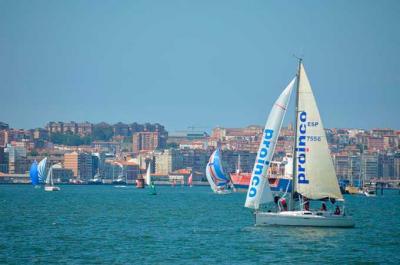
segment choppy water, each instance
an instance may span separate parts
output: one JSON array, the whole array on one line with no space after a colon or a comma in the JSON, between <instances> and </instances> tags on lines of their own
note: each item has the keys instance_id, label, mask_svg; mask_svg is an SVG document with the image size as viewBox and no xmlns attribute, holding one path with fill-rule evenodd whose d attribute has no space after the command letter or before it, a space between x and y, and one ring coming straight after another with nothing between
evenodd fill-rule
<instances>
[{"instance_id":1,"label":"choppy water","mask_svg":"<svg viewBox=\"0 0 400 265\"><path fill-rule=\"evenodd\" d=\"M149 195L148 190L138 190L133 187L123 188L116 188L112 186L62 186L61 192L45 192L27 185L0 185L0 264L60 263L69 264L213 264L265 264L269 263L328 264L400 264L400 196L398 191L386 191L383 197L370 198L362 197L347 197L347 208L355 216L356 224L355 229L264 227L253 227L254 221L251 212L243 207L245 194L233 194L222 196L212 194L208 187L158 187L159 194L155 196Z\"/></svg>"}]
</instances>

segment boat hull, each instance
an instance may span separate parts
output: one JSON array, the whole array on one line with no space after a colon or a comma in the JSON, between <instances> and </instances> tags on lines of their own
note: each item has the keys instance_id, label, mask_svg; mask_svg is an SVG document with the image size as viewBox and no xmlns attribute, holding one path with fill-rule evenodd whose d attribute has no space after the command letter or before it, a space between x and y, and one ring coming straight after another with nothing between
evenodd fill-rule
<instances>
[{"instance_id":1,"label":"boat hull","mask_svg":"<svg viewBox=\"0 0 400 265\"><path fill-rule=\"evenodd\" d=\"M354 222L351 216L337 215L332 214L325 212L296 211L290 211L285 212L280 212L276 213L270 212L255 212L257 226L268 226L272 225L285 226L300 226L323 227L337 227L350 228L355 226Z\"/></svg>"},{"instance_id":2,"label":"boat hull","mask_svg":"<svg viewBox=\"0 0 400 265\"><path fill-rule=\"evenodd\" d=\"M60 188L56 186L45 186L44 189L46 191L60 191Z\"/></svg>"},{"instance_id":3,"label":"boat hull","mask_svg":"<svg viewBox=\"0 0 400 265\"><path fill-rule=\"evenodd\" d=\"M218 190L214 193L222 195L227 194L233 193L232 192L232 190Z\"/></svg>"}]
</instances>

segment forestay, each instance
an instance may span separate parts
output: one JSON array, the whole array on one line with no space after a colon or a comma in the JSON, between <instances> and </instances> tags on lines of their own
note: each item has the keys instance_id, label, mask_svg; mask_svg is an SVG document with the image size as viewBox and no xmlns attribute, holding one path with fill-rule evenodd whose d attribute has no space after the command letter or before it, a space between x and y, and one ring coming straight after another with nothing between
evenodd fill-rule
<instances>
[{"instance_id":1,"label":"forestay","mask_svg":"<svg viewBox=\"0 0 400 265\"><path fill-rule=\"evenodd\" d=\"M272 201L272 194L269 185L267 175L267 171L270 165L270 162L273 156L276 144L280 131L292 90L295 81L295 77L284 90L274 104L268 117L264 130L262 139L259 148L254 166L245 204L245 207L256 209L258 209L260 204Z\"/></svg>"}]
</instances>

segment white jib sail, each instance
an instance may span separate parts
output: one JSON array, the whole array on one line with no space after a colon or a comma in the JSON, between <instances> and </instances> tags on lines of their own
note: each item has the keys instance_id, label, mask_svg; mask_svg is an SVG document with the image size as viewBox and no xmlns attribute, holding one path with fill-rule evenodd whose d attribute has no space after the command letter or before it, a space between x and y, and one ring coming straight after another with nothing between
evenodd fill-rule
<instances>
[{"instance_id":1,"label":"white jib sail","mask_svg":"<svg viewBox=\"0 0 400 265\"><path fill-rule=\"evenodd\" d=\"M150 167L150 163L147 168L146 175L145 179L146 185L150 185L151 184L151 180Z\"/></svg>"},{"instance_id":2,"label":"white jib sail","mask_svg":"<svg viewBox=\"0 0 400 265\"><path fill-rule=\"evenodd\" d=\"M280 95L273 106L269 115L265 126L263 136L259 148L253 170L246 199L245 206L249 208L258 209L260 204L272 201L273 200L267 177L267 171L270 165L270 162L273 157L276 144L280 131L290 97L293 86L296 78L294 78Z\"/></svg>"},{"instance_id":3,"label":"white jib sail","mask_svg":"<svg viewBox=\"0 0 400 265\"><path fill-rule=\"evenodd\" d=\"M51 166L47 174L47 177L45 183L48 185L53 186L53 177L52 179L53 171L53 166Z\"/></svg>"},{"instance_id":4,"label":"white jib sail","mask_svg":"<svg viewBox=\"0 0 400 265\"><path fill-rule=\"evenodd\" d=\"M301 63L300 68L299 91L298 107L297 150L296 189L297 192L310 199L317 199L328 198L343 199L342 195L339 188L338 182L331 157L324 129L316 102L308 79L303 65Z\"/></svg>"}]
</instances>

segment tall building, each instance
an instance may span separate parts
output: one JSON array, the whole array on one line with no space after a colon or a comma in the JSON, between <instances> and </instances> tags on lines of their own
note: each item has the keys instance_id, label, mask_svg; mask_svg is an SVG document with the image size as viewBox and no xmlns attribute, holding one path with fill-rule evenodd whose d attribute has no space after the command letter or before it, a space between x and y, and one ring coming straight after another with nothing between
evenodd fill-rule
<instances>
[{"instance_id":1,"label":"tall building","mask_svg":"<svg viewBox=\"0 0 400 265\"><path fill-rule=\"evenodd\" d=\"M379 154L378 159L378 177L388 179L390 179L394 177L394 154Z\"/></svg>"},{"instance_id":2,"label":"tall building","mask_svg":"<svg viewBox=\"0 0 400 265\"><path fill-rule=\"evenodd\" d=\"M131 135L129 125L125 124L121 122L119 122L115 124L114 123L113 128L114 136L122 136L127 137Z\"/></svg>"},{"instance_id":3,"label":"tall building","mask_svg":"<svg viewBox=\"0 0 400 265\"><path fill-rule=\"evenodd\" d=\"M157 132L142 132L134 133L132 137L132 151L137 154L141 151L152 151L159 148L165 148L166 144L167 136L166 132L161 132L155 131Z\"/></svg>"},{"instance_id":4,"label":"tall building","mask_svg":"<svg viewBox=\"0 0 400 265\"><path fill-rule=\"evenodd\" d=\"M377 178L378 176L378 156L376 153L372 153L368 154L369 153L366 153L362 154L361 166L362 178L366 181L368 181L373 178Z\"/></svg>"},{"instance_id":5,"label":"tall building","mask_svg":"<svg viewBox=\"0 0 400 265\"><path fill-rule=\"evenodd\" d=\"M5 157L4 147L1 147L0 145L0 172L4 173L8 173L8 162Z\"/></svg>"},{"instance_id":6,"label":"tall building","mask_svg":"<svg viewBox=\"0 0 400 265\"><path fill-rule=\"evenodd\" d=\"M64 123L62 122L49 122L46 126L46 128L49 133L49 134L56 133L62 133L64 132L63 127L64 127Z\"/></svg>"},{"instance_id":7,"label":"tall building","mask_svg":"<svg viewBox=\"0 0 400 265\"><path fill-rule=\"evenodd\" d=\"M349 179L350 165L349 156L346 154L335 154L333 157L336 174L339 179Z\"/></svg>"},{"instance_id":8,"label":"tall building","mask_svg":"<svg viewBox=\"0 0 400 265\"><path fill-rule=\"evenodd\" d=\"M385 150L384 146L385 146L384 142L384 138L382 137L375 137L371 136L367 138L367 142L368 150L373 151L381 151Z\"/></svg>"},{"instance_id":9,"label":"tall building","mask_svg":"<svg viewBox=\"0 0 400 265\"><path fill-rule=\"evenodd\" d=\"M9 134L8 130L0 130L0 147L5 147L9 142Z\"/></svg>"},{"instance_id":10,"label":"tall building","mask_svg":"<svg viewBox=\"0 0 400 265\"><path fill-rule=\"evenodd\" d=\"M394 168L394 176L392 176L396 179L400 179L400 152L399 152L394 155L394 162L393 160Z\"/></svg>"},{"instance_id":11,"label":"tall building","mask_svg":"<svg viewBox=\"0 0 400 265\"><path fill-rule=\"evenodd\" d=\"M155 155L156 173L158 174L162 174L166 175L178 169L181 169L183 165L183 158L178 149L168 149Z\"/></svg>"},{"instance_id":12,"label":"tall building","mask_svg":"<svg viewBox=\"0 0 400 265\"><path fill-rule=\"evenodd\" d=\"M93 130L94 126L93 124L86 121L87 122L79 123L78 124L77 129L77 133L81 136L89 136L93 134Z\"/></svg>"},{"instance_id":13,"label":"tall building","mask_svg":"<svg viewBox=\"0 0 400 265\"><path fill-rule=\"evenodd\" d=\"M73 174L74 177L78 177L78 153L76 152L71 152L73 153L68 153L64 154L64 168L72 170Z\"/></svg>"},{"instance_id":14,"label":"tall building","mask_svg":"<svg viewBox=\"0 0 400 265\"><path fill-rule=\"evenodd\" d=\"M355 154L353 155L349 155L349 180L353 180L353 184L357 182L358 183L361 178L361 157L359 154Z\"/></svg>"},{"instance_id":15,"label":"tall building","mask_svg":"<svg viewBox=\"0 0 400 265\"><path fill-rule=\"evenodd\" d=\"M23 174L28 170L27 151L25 147L21 146L14 146L9 145L7 146L8 160L8 173L13 174Z\"/></svg>"},{"instance_id":16,"label":"tall building","mask_svg":"<svg viewBox=\"0 0 400 265\"><path fill-rule=\"evenodd\" d=\"M73 134L77 134L78 128L78 124L76 122L72 121L70 122L68 122L63 124L63 128L62 132L65 133Z\"/></svg>"},{"instance_id":17,"label":"tall building","mask_svg":"<svg viewBox=\"0 0 400 265\"><path fill-rule=\"evenodd\" d=\"M66 153L64 156L64 168L69 169L71 169L73 173L73 176L82 180L88 180L92 178L93 177L92 172L93 174L92 167L92 155L88 153L83 153L74 152L70 153Z\"/></svg>"}]
</instances>

